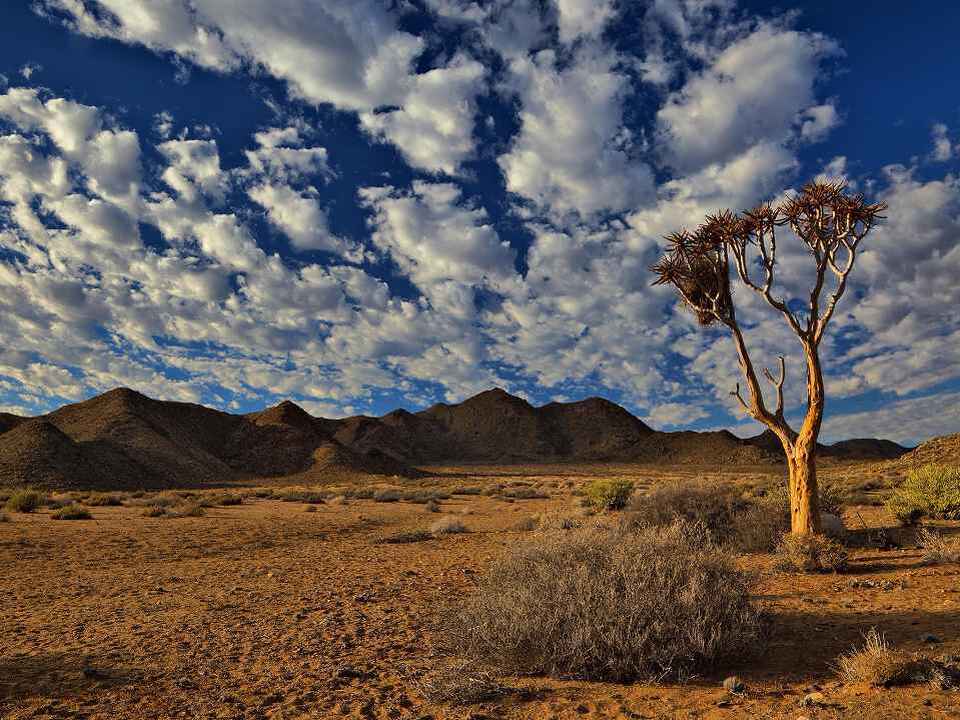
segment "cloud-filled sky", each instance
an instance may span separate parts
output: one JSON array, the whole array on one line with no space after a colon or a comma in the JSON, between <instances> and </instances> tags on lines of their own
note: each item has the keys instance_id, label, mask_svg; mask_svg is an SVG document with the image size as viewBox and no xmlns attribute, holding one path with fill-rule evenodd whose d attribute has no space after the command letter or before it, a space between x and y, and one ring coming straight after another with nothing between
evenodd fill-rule
<instances>
[{"instance_id":1,"label":"cloud-filled sky","mask_svg":"<svg viewBox=\"0 0 960 720\"><path fill-rule=\"evenodd\" d=\"M738 373L731 343L721 330L701 330L646 270L662 249L663 235L724 207L740 210L781 196L816 175L844 176L853 188L889 205L888 220L869 236L823 349L829 396L823 437L881 436L907 443L960 430L960 107L954 30L960 25L960 5L879 2L867 13L850 13L842 3L737 3L732 0L108 0L27 0L5 6L0 46L0 410L32 415L124 384L156 397L203 403L242 413L289 397L318 415L337 416L454 401L497 385L537 403L606 395L659 429L728 427L743 435L758 431L729 395ZM746 294L738 294L753 354L760 365L798 348L783 321ZM783 255L784 295L799 292L806 258L797 248ZM788 407L793 418L804 410L802 366L788 362Z\"/></svg>"}]
</instances>

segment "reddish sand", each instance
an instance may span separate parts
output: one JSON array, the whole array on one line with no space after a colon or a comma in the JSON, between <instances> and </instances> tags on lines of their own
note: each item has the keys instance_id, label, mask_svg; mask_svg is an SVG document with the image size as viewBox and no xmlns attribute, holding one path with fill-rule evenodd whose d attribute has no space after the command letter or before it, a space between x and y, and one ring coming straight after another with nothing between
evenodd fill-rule
<instances>
[{"instance_id":1,"label":"reddish sand","mask_svg":"<svg viewBox=\"0 0 960 720\"><path fill-rule=\"evenodd\" d=\"M852 572L842 575L792 575L773 572L769 556L749 556L741 561L759 573L757 596L773 616L773 639L763 656L685 684L607 684L535 678L501 678L519 691L495 702L463 707L431 705L418 693L414 680L438 664L429 627L435 612L469 592L491 560L528 534L513 529L521 518L549 509L577 512L567 481L580 484L598 468L529 479L553 493L549 499L506 501L484 496L460 496L442 503L444 513L457 514L473 532L410 544L377 544L377 539L401 529L426 528L440 516L418 504L364 501L319 505L309 514L303 504L251 498L244 506L211 508L203 518L145 518L140 507L93 507L94 521L53 521L46 510L0 523L0 716L12 718L364 718L398 719L485 718L933 718L960 717L960 695L917 686L885 690L841 684L829 665L874 625L905 650L922 650L921 634L932 633L943 640L930 652L960 654L960 565L921 566L917 549L854 551ZM447 486L524 480L522 468L488 468L469 478L419 481ZM748 688L742 697L731 697L719 686L725 674L740 674ZM869 525L889 523L879 508L862 508L859 514ZM618 474L654 479L667 473L619 467ZM821 706L801 707L802 697L815 689L824 694Z\"/></svg>"}]
</instances>

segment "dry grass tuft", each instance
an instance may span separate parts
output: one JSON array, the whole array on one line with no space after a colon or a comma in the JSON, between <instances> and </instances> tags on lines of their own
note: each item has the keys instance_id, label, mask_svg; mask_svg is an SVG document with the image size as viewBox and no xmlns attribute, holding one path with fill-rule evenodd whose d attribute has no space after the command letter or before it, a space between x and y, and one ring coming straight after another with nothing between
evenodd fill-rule
<instances>
[{"instance_id":1,"label":"dry grass tuft","mask_svg":"<svg viewBox=\"0 0 960 720\"><path fill-rule=\"evenodd\" d=\"M639 678L679 676L715 668L719 663L751 654L760 644L761 626L758 608L751 602L747 578L724 552L704 540L704 531L679 522L671 527L621 531L595 529L541 534L515 548L492 567L468 601L448 614L441 636L451 654L459 654L508 673L542 673L556 676L621 681Z\"/></svg>"},{"instance_id":2,"label":"dry grass tuft","mask_svg":"<svg viewBox=\"0 0 960 720\"><path fill-rule=\"evenodd\" d=\"M631 504L630 520L638 526L666 527L677 520L703 523L715 542L724 542L733 535L735 514L747 508L747 504L740 496L737 490L728 485L716 484L705 482L676 481L657 486L647 493L636 497Z\"/></svg>"},{"instance_id":3,"label":"dry grass tuft","mask_svg":"<svg viewBox=\"0 0 960 720\"><path fill-rule=\"evenodd\" d=\"M6 502L5 509L12 512L25 513L31 513L48 502L48 498L45 493L31 489L26 489L13 492Z\"/></svg>"},{"instance_id":4,"label":"dry grass tuft","mask_svg":"<svg viewBox=\"0 0 960 720\"><path fill-rule=\"evenodd\" d=\"M452 660L421 676L411 676L411 682L425 699L432 703L449 703L455 705L467 705L493 701L512 692L511 688L501 685L490 672L470 661Z\"/></svg>"},{"instance_id":5,"label":"dry grass tuft","mask_svg":"<svg viewBox=\"0 0 960 720\"><path fill-rule=\"evenodd\" d=\"M777 549L777 568L782 571L805 572L840 572L847 568L849 556L847 551L840 543L823 535L786 533Z\"/></svg>"},{"instance_id":6,"label":"dry grass tuft","mask_svg":"<svg viewBox=\"0 0 960 720\"><path fill-rule=\"evenodd\" d=\"M924 564L960 563L960 538L956 537L949 538L923 527L917 534L917 542L923 549L921 560Z\"/></svg>"},{"instance_id":7,"label":"dry grass tuft","mask_svg":"<svg viewBox=\"0 0 960 720\"><path fill-rule=\"evenodd\" d=\"M124 498L120 494L114 493L109 493L95 492L83 500L83 504L92 507L115 506L123 506Z\"/></svg>"},{"instance_id":8,"label":"dry grass tuft","mask_svg":"<svg viewBox=\"0 0 960 720\"><path fill-rule=\"evenodd\" d=\"M469 530L460 518L449 516L438 518L431 526L430 531L434 536L467 533Z\"/></svg>"},{"instance_id":9,"label":"dry grass tuft","mask_svg":"<svg viewBox=\"0 0 960 720\"><path fill-rule=\"evenodd\" d=\"M421 542L433 539L434 536L430 531L422 530L411 530L399 531L381 538L377 542L380 544L404 544Z\"/></svg>"},{"instance_id":10,"label":"dry grass tuft","mask_svg":"<svg viewBox=\"0 0 960 720\"><path fill-rule=\"evenodd\" d=\"M854 649L838 658L836 671L842 680L849 683L864 683L878 687L887 687L917 683L928 683L933 689L944 690L955 686L960 676L957 670L944 663L918 655L911 655L890 646L883 635L874 628L864 635L865 643L862 648Z\"/></svg>"},{"instance_id":11,"label":"dry grass tuft","mask_svg":"<svg viewBox=\"0 0 960 720\"><path fill-rule=\"evenodd\" d=\"M51 518L55 520L88 520L93 518L88 509L82 505L75 503L62 506L51 514Z\"/></svg>"}]
</instances>

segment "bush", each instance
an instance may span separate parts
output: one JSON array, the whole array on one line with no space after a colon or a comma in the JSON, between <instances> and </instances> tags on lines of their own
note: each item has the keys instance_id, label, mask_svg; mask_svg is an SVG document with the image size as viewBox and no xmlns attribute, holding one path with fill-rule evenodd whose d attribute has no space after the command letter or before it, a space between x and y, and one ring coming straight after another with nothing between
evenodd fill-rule
<instances>
[{"instance_id":1,"label":"bush","mask_svg":"<svg viewBox=\"0 0 960 720\"><path fill-rule=\"evenodd\" d=\"M123 498L120 494L106 493L93 493L82 502L86 505L91 507L114 506L123 506Z\"/></svg>"},{"instance_id":2,"label":"bush","mask_svg":"<svg viewBox=\"0 0 960 720\"><path fill-rule=\"evenodd\" d=\"M685 522L666 528L650 528L620 532L600 529L538 534L493 565L474 594L448 615L442 636L452 649L463 651L468 657L509 673L544 673L558 676L620 681L708 671L724 660L740 659L758 647L761 634L758 608L751 602L747 578L723 552L704 540L703 532Z\"/></svg>"},{"instance_id":3,"label":"bush","mask_svg":"<svg viewBox=\"0 0 960 720\"><path fill-rule=\"evenodd\" d=\"M374 492L372 499L376 502L388 503L397 502L402 498L401 493L395 489L382 489Z\"/></svg>"},{"instance_id":4,"label":"bush","mask_svg":"<svg viewBox=\"0 0 960 720\"><path fill-rule=\"evenodd\" d=\"M286 488L273 491L273 498L285 502L290 502L312 504L324 504L327 495L324 491L310 490L302 488Z\"/></svg>"},{"instance_id":5,"label":"bush","mask_svg":"<svg viewBox=\"0 0 960 720\"><path fill-rule=\"evenodd\" d=\"M621 510L626 506L634 490L634 483L628 480L616 479L595 479L586 487L586 497L592 506L599 510Z\"/></svg>"},{"instance_id":6,"label":"bush","mask_svg":"<svg viewBox=\"0 0 960 720\"><path fill-rule=\"evenodd\" d=\"M455 486L450 492L451 495L481 495L483 488L476 486Z\"/></svg>"},{"instance_id":7,"label":"bush","mask_svg":"<svg viewBox=\"0 0 960 720\"><path fill-rule=\"evenodd\" d=\"M850 683L866 683L873 686L884 687L914 683L929 683L934 689L945 690L955 686L960 677L955 667L918 655L911 656L904 652L891 647L884 636L874 628L864 635L865 645L839 657L836 670L841 679Z\"/></svg>"},{"instance_id":8,"label":"bush","mask_svg":"<svg viewBox=\"0 0 960 720\"><path fill-rule=\"evenodd\" d=\"M435 513L439 513L441 511L441 507L439 503L435 500L429 500L425 505L425 509L429 512Z\"/></svg>"},{"instance_id":9,"label":"bush","mask_svg":"<svg viewBox=\"0 0 960 720\"><path fill-rule=\"evenodd\" d=\"M183 501L178 496L169 494L158 494L160 495L144 496L138 497L130 501L129 505L140 506L151 508L169 508Z\"/></svg>"},{"instance_id":10,"label":"bush","mask_svg":"<svg viewBox=\"0 0 960 720\"><path fill-rule=\"evenodd\" d=\"M766 498L760 498L744 510L735 514L730 539L731 546L740 552L773 552L780 543L785 533L790 531L790 515L789 508L784 509L779 502Z\"/></svg>"},{"instance_id":11,"label":"bush","mask_svg":"<svg viewBox=\"0 0 960 720\"><path fill-rule=\"evenodd\" d=\"M848 553L841 544L823 535L786 533L777 549L777 566L779 570L802 572L840 572L846 568L848 561Z\"/></svg>"},{"instance_id":12,"label":"bush","mask_svg":"<svg viewBox=\"0 0 960 720\"><path fill-rule=\"evenodd\" d=\"M6 523L11 522L11 520L10 516L3 512L0 512L0 523Z\"/></svg>"},{"instance_id":13,"label":"bush","mask_svg":"<svg viewBox=\"0 0 960 720\"><path fill-rule=\"evenodd\" d=\"M205 508L198 503L186 503L174 508L172 515L176 517L203 517L206 513Z\"/></svg>"},{"instance_id":14,"label":"bush","mask_svg":"<svg viewBox=\"0 0 960 720\"><path fill-rule=\"evenodd\" d=\"M457 534L469 532L468 529L460 519L450 516L446 516L439 519L431 525L430 531L435 536L453 534Z\"/></svg>"},{"instance_id":15,"label":"bush","mask_svg":"<svg viewBox=\"0 0 960 720\"><path fill-rule=\"evenodd\" d=\"M47 496L43 493L39 491L30 489L15 491L7 500L5 507L8 511L23 513L31 513L40 507L46 504L48 500Z\"/></svg>"},{"instance_id":16,"label":"bush","mask_svg":"<svg viewBox=\"0 0 960 720\"><path fill-rule=\"evenodd\" d=\"M382 544L403 544L420 542L433 539L434 535L430 532L425 530L413 530L411 531L399 531L381 538L378 542Z\"/></svg>"},{"instance_id":17,"label":"bush","mask_svg":"<svg viewBox=\"0 0 960 720\"><path fill-rule=\"evenodd\" d=\"M162 517L168 514L167 507L160 505L153 505L145 507L141 516L154 518L155 517Z\"/></svg>"},{"instance_id":18,"label":"bush","mask_svg":"<svg viewBox=\"0 0 960 720\"><path fill-rule=\"evenodd\" d=\"M923 552L920 561L926 564L960 563L960 538L947 538L940 534L924 528L919 531L917 538L918 545L922 546Z\"/></svg>"},{"instance_id":19,"label":"bush","mask_svg":"<svg viewBox=\"0 0 960 720\"><path fill-rule=\"evenodd\" d=\"M492 701L509 693L511 689L500 684L490 672L469 661L454 661L434 668L428 675L411 678L412 683L427 700L433 703L449 703L455 705L466 705Z\"/></svg>"},{"instance_id":20,"label":"bush","mask_svg":"<svg viewBox=\"0 0 960 720\"><path fill-rule=\"evenodd\" d=\"M631 505L631 521L640 526L667 526L679 519L691 522L703 522L715 542L724 542L733 534L735 515L749 506L732 487L701 482L694 483L677 481L655 487L649 492L634 499Z\"/></svg>"},{"instance_id":21,"label":"bush","mask_svg":"<svg viewBox=\"0 0 960 720\"><path fill-rule=\"evenodd\" d=\"M82 505L75 503L61 507L51 514L51 518L55 520L83 520L92 519L92 516L88 509Z\"/></svg>"},{"instance_id":22,"label":"bush","mask_svg":"<svg viewBox=\"0 0 960 720\"><path fill-rule=\"evenodd\" d=\"M909 470L907 477L888 499L886 505L895 518L903 524L913 524L923 517L952 520L960 518L960 468L931 464Z\"/></svg>"}]
</instances>

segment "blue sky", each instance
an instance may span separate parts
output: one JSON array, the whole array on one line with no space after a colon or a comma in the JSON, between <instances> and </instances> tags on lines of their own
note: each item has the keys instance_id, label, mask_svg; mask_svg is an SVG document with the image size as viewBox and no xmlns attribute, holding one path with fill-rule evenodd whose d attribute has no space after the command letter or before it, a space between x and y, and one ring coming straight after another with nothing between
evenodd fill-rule
<instances>
[{"instance_id":1,"label":"blue sky","mask_svg":"<svg viewBox=\"0 0 960 720\"><path fill-rule=\"evenodd\" d=\"M727 394L738 378L732 347L722 332L700 330L646 271L667 233L723 206L739 210L780 196L820 173L846 177L853 188L890 204L889 220L869 238L824 350L829 397L824 437L882 436L906 442L960 430L960 109L953 35L960 9L944 4L872 3L870 13L849 13L837 3L735 3L728 0L398 0L292 0L234 3L223 0L42 0L6 6L0 46L0 409L31 415L123 384L160 397L247 411L290 397L317 414L333 416L455 401L496 384L538 403L600 395L616 400L659 429L729 427L742 435L758 431ZM758 364L797 349L782 321L744 295L740 300ZM784 255L782 295L800 294L806 258L797 249ZM804 405L801 367L788 366L788 407L795 418Z\"/></svg>"}]
</instances>

